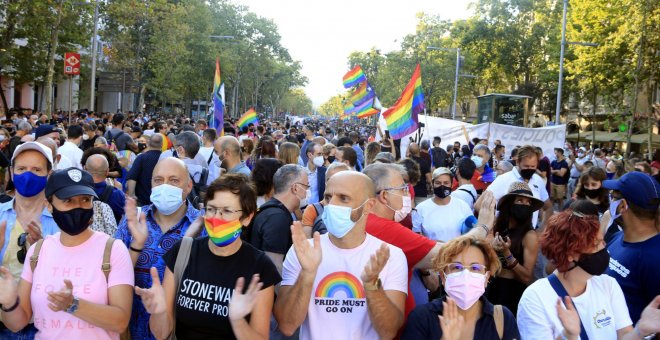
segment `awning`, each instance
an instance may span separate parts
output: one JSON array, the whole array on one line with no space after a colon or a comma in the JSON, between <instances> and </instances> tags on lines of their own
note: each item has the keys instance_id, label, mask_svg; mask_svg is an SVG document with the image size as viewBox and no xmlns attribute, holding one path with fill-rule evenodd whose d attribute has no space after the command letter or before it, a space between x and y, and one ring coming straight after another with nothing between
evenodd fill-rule
<instances>
[{"instance_id":1,"label":"awning","mask_svg":"<svg viewBox=\"0 0 660 340\"><path fill-rule=\"evenodd\" d=\"M596 131L596 142L626 142L627 138L627 134L624 132L614 132ZM578 139L578 135L581 141L592 141L593 137L593 131L584 131L579 134L577 133L567 134L565 139L574 141ZM641 134L636 134L631 136L631 143L636 144L648 144L649 134L647 133L643 133ZM660 147L660 135L656 134L652 134L652 145L655 146Z\"/></svg>"}]
</instances>

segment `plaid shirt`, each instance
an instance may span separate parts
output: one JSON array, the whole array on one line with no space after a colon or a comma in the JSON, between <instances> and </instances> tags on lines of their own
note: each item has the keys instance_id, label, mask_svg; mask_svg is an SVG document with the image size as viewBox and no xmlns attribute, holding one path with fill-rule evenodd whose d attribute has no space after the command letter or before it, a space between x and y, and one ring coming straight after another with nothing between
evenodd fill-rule
<instances>
[{"instance_id":1,"label":"plaid shirt","mask_svg":"<svg viewBox=\"0 0 660 340\"><path fill-rule=\"evenodd\" d=\"M134 268L135 274L135 287L147 288L152 286L152 282L150 272L150 267L156 267L162 282L166 266L162 257L174 244L181 240L186 231L190 225L200 215L200 211L188 204L186 214L181 221L164 233L155 220L153 214L153 205L143 206L142 211L146 216L147 227L149 231L149 235L139 256ZM133 339L155 339L151 333L149 327L149 314L144 307L139 296L134 295L132 313L129 328ZM122 240L128 248L132 240L132 237L128 228L125 216L118 226L115 238Z\"/></svg>"}]
</instances>

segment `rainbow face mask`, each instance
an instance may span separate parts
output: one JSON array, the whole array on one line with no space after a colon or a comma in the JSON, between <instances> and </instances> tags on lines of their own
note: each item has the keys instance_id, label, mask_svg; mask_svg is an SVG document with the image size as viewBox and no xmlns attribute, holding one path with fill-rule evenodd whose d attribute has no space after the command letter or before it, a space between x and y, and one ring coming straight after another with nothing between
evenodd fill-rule
<instances>
[{"instance_id":1,"label":"rainbow face mask","mask_svg":"<svg viewBox=\"0 0 660 340\"><path fill-rule=\"evenodd\" d=\"M213 218L205 218L204 223L208 234L211 240L216 246L221 247L227 246L239 238L242 230L242 226L239 220L227 221L215 217Z\"/></svg>"}]
</instances>

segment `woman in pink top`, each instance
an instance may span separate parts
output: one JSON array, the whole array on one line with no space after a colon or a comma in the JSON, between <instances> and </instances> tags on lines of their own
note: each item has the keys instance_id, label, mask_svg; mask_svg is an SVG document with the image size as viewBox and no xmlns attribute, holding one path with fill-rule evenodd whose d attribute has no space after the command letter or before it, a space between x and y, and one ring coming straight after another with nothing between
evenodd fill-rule
<instances>
[{"instance_id":1,"label":"woman in pink top","mask_svg":"<svg viewBox=\"0 0 660 340\"><path fill-rule=\"evenodd\" d=\"M32 245L26 255L30 262L26 262L18 285L6 268L0 268L0 300L3 322L10 330L17 331L26 326L33 317L38 339L119 339L119 334L126 329L130 318L134 277L132 265L127 249L122 242L108 242L110 236L88 229L92 222L94 190L92 175L75 167L51 173L46 185L45 193L49 203L49 209L61 232L45 238L43 242ZM102 267L105 254L109 255L109 271L103 272Z\"/></svg>"}]
</instances>

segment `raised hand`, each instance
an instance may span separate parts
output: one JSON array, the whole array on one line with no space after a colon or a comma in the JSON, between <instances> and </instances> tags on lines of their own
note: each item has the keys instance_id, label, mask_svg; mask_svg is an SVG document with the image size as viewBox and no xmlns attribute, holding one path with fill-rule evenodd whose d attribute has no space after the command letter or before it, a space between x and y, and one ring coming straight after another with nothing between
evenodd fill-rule
<instances>
[{"instance_id":1,"label":"raised hand","mask_svg":"<svg viewBox=\"0 0 660 340\"><path fill-rule=\"evenodd\" d=\"M460 338L461 330L464 320L463 316L458 312L457 306L453 299L448 297L446 302L443 302L443 311L442 316L438 316L440 325L442 330L442 340L451 340Z\"/></svg>"},{"instance_id":2,"label":"raised hand","mask_svg":"<svg viewBox=\"0 0 660 340\"><path fill-rule=\"evenodd\" d=\"M148 236L148 230L146 222L146 217L144 213L140 212L138 217L137 205L136 200L130 197L126 197L125 212L128 229L132 236L133 241L131 242L133 247L140 249L144 246Z\"/></svg>"},{"instance_id":3,"label":"raised hand","mask_svg":"<svg viewBox=\"0 0 660 340\"><path fill-rule=\"evenodd\" d=\"M165 313L167 310L165 292L161 284L156 267L151 267L150 271L152 278L152 284L151 288L146 289L135 286L135 291L137 295L141 297L144 306L148 313L153 314L158 314Z\"/></svg>"},{"instance_id":4,"label":"raised hand","mask_svg":"<svg viewBox=\"0 0 660 340\"><path fill-rule=\"evenodd\" d=\"M313 236L313 245L310 244L303 230L301 222L296 221L291 225L292 239L295 252L302 269L309 272L316 272L322 260L322 253L320 243L320 234L316 231Z\"/></svg>"},{"instance_id":5,"label":"raised hand","mask_svg":"<svg viewBox=\"0 0 660 340\"><path fill-rule=\"evenodd\" d=\"M648 335L652 333L660 333L660 295L657 295L650 304L646 306L641 315L640 319L636 325L640 333L644 336Z\"/></svg>"},{"instance_id":6,"label":"raised hand","mask_svg":"<svg viewBox=\"0 0 660 340\"><path fill-rule=\"evenodd\" d=\"M381 272L388 260L390 255L389 247L383 242L380 247L375 254L372 254L369 261L362 271L361 278L362 282L366 283L370 283L376 281L379 277L380 272Z\"/></svg>"},{"instance_id":7,"label":"raised hand","mask_svg":"<svg viewBox=\"0 0 660 340\"><path fill-rule=\"evenodd\" d=\"M238 277L233 294L228 307L229 320L237 320L245 318L249 314L250 314L256 303L258 294L264 284L259 281L259 274L254 274L248 287L247 291L243 294L245 279L242 277Z\"/></svg>"},{"instance_id":8,"label":"raised hand","mask_svg":"<svg viewBox=\"0 0 660 340\"><path fill-rule=\"evenodd\" d=\"M44 236L42 236L41 228L40 224L37 221L33 220L28 223L28 224L25 229L28 234L27 239L27 241L30 245L35 243Z\"/></svg>"},{"instance_id":9,"label":"raised hand","mask_svg":"<svg viewBox=\"0 0 660 340\"><path fill-rule=\"evenodd\" d=\"M5 266L0 266L0 304L6 308L8 308L14 305L16 301L18 294L18 286L13 276L9 270ZM4 231L1 236L4 238Z\"/></svg>"},{"instance_id":10,"label":"raised hand","mask_svg":"<svg viewBox=\"0 0 660 340\"><path fill-rule=\"evenodd\" d=\"M485 190L481 196L482 203L478 218L477 224L482 224L486 225L490 229L492 229L495 219L495 209L496 201L491 191Z\"/></svg>"},{"instance_id":11,"label":"raised hand","mask_svg":"<svg viewBox=\"0 0 660 340\"><path fill-rule=\"evenodd\" d=\"M503 237L498 233L496 233L495 236L492 241L492 245L495 250L499 252L503 252L505 256L506 255L511 255L510 251L511 241L508 237Z\"/></svg>"},{"instance_id":12,"label":"raised hand","mask_svg":"<svg viewBox=\"0 0 660 340\"><path fill-rule=\"evenodd\" d=\"M570 297L566 296L564 300L566 307L565 309L562 303L561 298L558 298L556 305L557 313L561 323L564 328L565 337L571 339L576 339L581 332L580 323L580 319L577 311L574 306Z\"/></svg>"},{"instance_id":13,"label":"raised hand","mask_svg":"<svg viewBox=\"0 0 660 340\"><path fill-rule=\"evenodd\" d=\"M66 311L73 302L73 286L71 281L65 278L64 282L65 286L60 289L61 290L56 292L54 291L48 292L48 297L47 299L49 303L48 306L51 310L55 312L62 311Z\"/></svg>"},{"instance_id":14,"label":"raised hand","mask_svg":"<svg viewBox=\"0 0 660 340\"><path fill-rule=\"evenodd\" d=\"M204 216L200 215L190 225L186 231L184 236L196 238L200 235L204 227Z\"/></svg>"}]
</instances>

